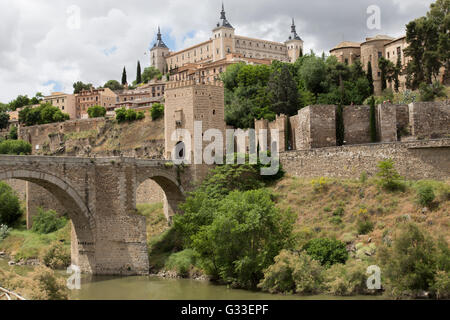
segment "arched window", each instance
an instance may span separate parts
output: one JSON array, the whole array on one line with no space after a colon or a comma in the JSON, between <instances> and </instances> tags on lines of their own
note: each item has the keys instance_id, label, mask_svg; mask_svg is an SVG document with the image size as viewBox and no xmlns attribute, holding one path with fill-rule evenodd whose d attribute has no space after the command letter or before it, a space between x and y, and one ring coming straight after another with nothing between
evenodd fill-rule
<instances>
[{"instance_id":1,"label":"arched window","mask_svg":"<svg viewBox=\"0 0 450 320\"><path fill-rule=\"evenodd\" d=\"M181 141L178 141L175 147L175 159L178 160L184 160L185 156L185 143Z\"/></svg>"}]
</instances>

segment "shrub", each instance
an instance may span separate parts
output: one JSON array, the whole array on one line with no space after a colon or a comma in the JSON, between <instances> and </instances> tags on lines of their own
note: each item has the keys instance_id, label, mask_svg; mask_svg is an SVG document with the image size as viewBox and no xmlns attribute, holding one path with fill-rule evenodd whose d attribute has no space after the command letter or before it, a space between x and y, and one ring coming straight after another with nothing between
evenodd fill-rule
<instances>
[{"instance_id":1,"label":"shrub","mask_svg":"<svg viewBox=\"0 0 450 320\"><path fill-rule=\"evenodd\" d=\"M18 130L16 126L12 126L9 133L9 139L13 140L17 140L18 138Z\"/></svg>"},{"instance_id":2,"label":"shrub","mask_svg":"<svg viewBox=\"0 0 450 320\"><path fill-rule=\"evenodd\" d=\"M433 202L435 198L435 195L432 187L430 186L420 186L417 191L417 199L418 203L424 207L430 207Z\"/></svg>"},{"instance_id":3,"label":"shrub","mask_svg":"<svg viewBox=\"0 0 450 320\"><path fill-rule=\"evenodd\" d=\"M212 218L211 224L205 225L191 237L193 249L206 261L205 268L208 273L234 285L244 288L255 288L264 275L262 271L271 265L275 256L279 253L281 249L290 244L295 217L288 212L284 214L276 207L269 192L264 189L243 192L237 191L232 192L217 204L216 208L210 207Z\"/></svg>"},{"instance_id":4,"label":"shrub","mask_svg":"<svg viewBox=\"0 0 450 320\"><path fill-rule=\"evenodd\" d=\"M10 226L14 225L22 215L22 211L20 206L20 202L18 198L10 186L0 180L0 224L5 224Z\"/></svg>"},{"instance_id":5,"label":"shrub","mask_svg":"<svg viewBox=\"0 0 450 320\"><path fill-rule=\"evenodd\" d=\"M340 217L342 217L344 215L345 211L343 207L339 207L333 212L333 216Z\"/></svg>"},{"instance_id":6,"label":"shrub","mask_svg":"<svg viewBox=\"0 0 450 320\"><path fill-rule=\"evenodd\" d=\"M190 249L187 249L177 253L171 254L165 264L165 268L171 270L175 270L179 276L183 277L187 277L189 275L189 271L195 266L198 258L198 254L194 250Z\"/></svg>"},{"instance_id":7,"label":"shrub","mask_svg":"<svg viewBox=\"0 0 450 320\"><path fill-rule=\"evenodd\" d=\"M378 251L378 260L384 271L387 293L394 296L415 295L419 292L437 289L436 286L445 286L445 279L439 278L443 275L437 271L449 272L450 268L448 244L443 240L439 241L438 247L431 237L414 224L410 223L402 226L399 233L395 238L392 247L383 246Z\"/></svg>"},{"instance_id":8,"label":"shrub","mask_svg":"<svg viewBox=\"0 0 450 320\"><path fill-rule=\"evenodd\" d=\"M42 262L43 260L44 265L52 269L62 269L66 268L70 265L71 261L71 253L69 248L61 243L56 242L50 246L44 253L42 257Z\"/></svg>"},{"instance_id":9,"label":"shrub","mask_svg":"<svg viewBox=\"0 0 450 320\"><path fill-rule=\"evenodd\" d=\"M159 103L154 103L150 111L152 119L152 120L156 120L160 118L164 115L164 105L163 105Z\"/></svg>"},{"instance_id":10,"label":"shrub","mask_svg":"<svg viewBox=\"0 0 450 320\"><path fill-rule=\"evenodd\" d=\"M38 209L38 214L33 218L33 222L32 231L39 234L48 234L56 231L60 229L65 226L67 222L66 218L62 217L58 217L58 215L55 211L51 210L46 211L41 208Z\"/></svg>"},{"instance_id":11,"label":"shrub","mask_svg":"<svg viewBox=\"0 0 450 320\"><path fill-rule=\"evenodd\" d=\"M0 226L0 241L1 241L7 238L10 232L10 228L6 225L2 224Z\"/></svg>"},{"instance_id":12,"label":"shrub","mask_svg":"<svg viewBox=\"0 0 450 320\"><path fill-rule=\"evenodd\" d=\"M136 116L136 120L140 120L145 119L145 113L142 111L141 111L137 113Z\"/></svg>"},{"instance_id":13,"label":"shrub","mask_svg":"<svg viewBox=\"0 0 450 320\"><path fill-rule=\"evenodd\" d=\"M125 115L126 119L128 122L132 122L136 120L137 116L137 115L136 111L132 109L128 109L127 111L126 109L126 113Z\"/></svg>"},{"instance_id":14,"label":"shrub","mask_svg":"<svg viewBox=\"0 0 450 320\"><path fill-rule=\"evenodd\" d=\"M320 177L322 178L312 180L311 183L313 187L314 191L318 193L327 191L329 187L329 181L327 178L323 177Z\"/></svg>"},{"instance_id":15,"label":"shrub","mask_svg":"<svg viewBox=\"0 0 450 320\"><path fill-rule=\"evenodd\" d=\"M450 273L445 271L437 271L435 278L435 283L433 288L436 293L436 298L439 299L449 299L450 297Z\"/></svg>"},{"instance_id":16,"label":"shrub","mask_svg":"<svg viewBox=\"0 0 450 320\"><path fill-rule=\"evenodd\" d=\"M39 300L68 300L68 289L65 281L61 278L57 278L53 270L43 267L39 267L31 274L33 280L37 282L37 290L33 290L33 294L32 298Z\"/></svg>"},{"instance_id":17,"label":"shrub","mask_svg":"<svg viewBox=\"0 0 450 320\"><path fill-rule=\"evenodd\" d=\"M381 186L387 190L393 191L398 190L404 190L405 186L403 182L401 181L401 177L395 169L393 160L389 159L385 161L380 161L377 165L379 169L377 176L380 177L380 182Z\"/></svg>"},{"instance_id":18,"label":"shrub","mask_svg":"<svg viewBox=\"0 0 450 320\"><path fill-rule=\"evenodd\" d=\"M97 105L95 106L89 107L87 111L89 118L95 118L104 117L106 114L106 108Z\"/></svg>"},{"instance_id":19,"label":"shrub","mask_svg":"<svg viewBox=\"0 0 450 320\"><path fill-rule=\"evenodd\" d=\"M116 115L116 119L118 123L121 123L126 121L127 120L126 115L126 109L124 108L120 108L115 110Z\"/></svg>"},{"instance_id":20,"label":"shrub","mask_svg":"<svg viewBox=\"0 0 450 320\"><path fill-rule=\"evenodd\" d=\"M339 296L348 296L358 294L363 294L367 292L367 287L366 283L367 279L367 265L363 262L359 262L355 260L350 260L345 264L335 264L325 272L325 286L328 293Z\"/></svg>"},{"instance_id":21,"label":"shrub","mask_svg":"<svg viewBox=\"0 0 450 320\"><path fill-rule=\"evenodd\" d=\"M265 270L264 275L264 279L259 283L258 287L265 291L272 293L288 293L311 294L320 292L322 280L322 268L319 262L314 260L304 252L294 253L283 249L278 256L274 258L275 263Z\"/></svg>"},{"instance_id":22,"label":"shrub","mask_svg":"<svg viewBox=\"0 0 450 320\"><path fill-rule=\"evenodd\" d=\"M357 223L357 230L359 235L365 235L373 231L374 227L374 223L372 222L368 219L360 218Z\"/></svg>"},{"instance_id":23,"label":"shrub","mask_svg":"<svg viewBox=\"0 0 450 320\"><path fill-rule=\"evenodd\" d=\"M303 248L312 258L320 262L322 266L329 267L334 264L339 263L345 263L348 258L348 254L345 243L335 239L321 238L319 239L314 239L309 241Z\"/></svg>"},{"instance_id":24,"label":"shrub","mask_svg":"<svg viewBox=\"0 0 450 320\"><path fill-rule=\"evenodd\" d=\"M22 140L5 140L1 142L0 143L0 154L17 155L26 155L31 154L32 150L32 146L29 143Z\"/></svg>"},{"instance_id":25,"label":"shrub","mask_svg":"<svg viewBox=\"0 0 450 320\"><path fill-rule=\"evenodd\" d=\"M437 98L442 97L446 97L446 93L445 92L446 88L438 81L437 81L432 84L421 83L419 87L420 96L420 100L426 102L430 101L434 101Z\"/></svg>"}]
</instances>

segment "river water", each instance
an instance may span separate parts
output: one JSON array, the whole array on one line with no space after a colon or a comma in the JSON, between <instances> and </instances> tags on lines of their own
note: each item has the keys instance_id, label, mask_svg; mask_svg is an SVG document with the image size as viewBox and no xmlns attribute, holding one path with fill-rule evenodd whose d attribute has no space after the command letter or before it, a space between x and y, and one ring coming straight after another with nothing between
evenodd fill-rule
<instances>
[{"instance_id":1,"label":"river water","mask_svg":"<svg viewBox=\"0 0 450 320\"><path fill-rule=\"evenodd\" d=\"M200 281L185 279L166 279L150 276L113 277L82 275L80 290L72 290L70 294L70 299L77 300L293 300L297 300L352 299L374 299L374 297L366 296L342 297L324 296L326 295L316 296L275 295L259 292L254 292L245 290L231 289L226 286L218 285L205 281ZM20 269L20 273L30 271L34 268L27 266L19 266L9 267L6 260L0 258L0 268L5 269L15 268ZM62 270L60 274L65 274Z\"/></svg>"}]
</instances>

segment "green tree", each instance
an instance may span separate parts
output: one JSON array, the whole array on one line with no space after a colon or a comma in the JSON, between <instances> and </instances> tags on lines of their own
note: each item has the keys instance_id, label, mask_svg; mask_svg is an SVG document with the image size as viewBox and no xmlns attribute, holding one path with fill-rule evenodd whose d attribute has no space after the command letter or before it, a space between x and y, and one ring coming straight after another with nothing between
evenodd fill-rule
<instances>
[{"instance_id":1,"label":"green tree","mask_svg":"<svg viewBox=\"0 0 450 320\"><path fill-rule=\"evenodd\" d=\"M10 117L9 114L3 111L0 111L0 130L2 130L8 128L9 124Z\"/></svg>"},{"instance_id":2,"label":"green tree","mask_svg":"<svg viewBox=\"0 0 450 320\"><path fill-rule=\"evenodd\" d=\"M297 85L294 80L291 74L287 65L283 65L280 71L274 71L272 74L268 83L268 87L269 93L271 97L272 102L271 109L275 114L284 114L290 116L295 115L298 111L300 106L299 103L299 98Z\"/></svg>"},{"instance_id":3,"label":"green tree","mask_svg":"<svg viewBox=\"0 0 450 320\"><path fill-rule=\"evenodd\" d=\"M16 126L11 126L11 128L9 134L9 139L13 140L17 140L18 138L18 130Z\"/></svg>"},{"instance_id":4,"label":"green tree","mask_svg":"<svg viewBox=\"0 0 450 320\"><path fill-rule=\"evenodd\" d=\"M372 96L374 93L374 88L373 73L371 61L368 62L367 73L367 79L369 83L370 93Z\"/></svg>"},{"instance_id":5,"label":"green tree","mask_svg":"<svg viewBox=\"0 0 450 320\"><path fill-rule=\"evenodd\" d=\"M440 98L447 97L446 92L446 88L441 84L437 81L432 84L421 83L419 87L420 96L420 100L425 102L429 101L433 101L437 98L442 97Z\"/></svg>"},{"instance_id":6,"label":"green tree","mask_svg":"<svg viewBox=\"0 0 450 320\"><path fill-rule=\"evenodd\" d=\"M319 239L314 239L305 244L303 248L312 258L320 262L322 266L329 267L334 264L340 263L345 264L348 258L348 254L345 243L335 239L321 238Z\"/></svg>"},{"instance_id":7,"label":"green tree","mask_svg":"<svg viewBox=\"0 0 450 320\"><path fill-rule=\"evenodd\" d=\"M164 105L163 105L159 103L154 103L150 111L153 122L154 121L160 118L164 115Z\"/></svg>"},{"instance_id":8,"label":"green tree","mask_svg":"<svg viewBox=\"0 0 450 320\"><path fill-rule=\"evenodd\" d=\"M115 110L116 115L116 119L118 122L119 123L125 122L127 120L126 113L126 109L124 108L120 108Z\"/></svg>"},{"instance_id":9,"label":"green tree","mask_svg":"<svg viewBox=\"0 0 450 320\"><path fill-rule=\"evenodd\" d=\"M396 66L395 66L393 78L394 82L394 88L396 92L399 92L400 84L399 76L401 75L402 69L401 55L398 55Z\"/></svg>"},{"instance_id":10,"label":"green tree","mask_svg":"<svg viewBox=\"0 0 450 320\"><path fill-rule=\"evenodd\" d=\"M372 96L369 101L370 109L370 130L371 142L373 143L377 142L378 139L376 121L376 114L375 97Z\"/></svg>"},{"instance_id":11,"label":"green tree","mask_svg":"<svg viewBox=\"0 0 450 320\"><path fill-rule=\"evenodd\" d=\"M344 145L345 136L344 117L343 118L344 107L341 103L337 106L336 113L336 142L337 146L341 146Z\"/></svg>"},{"instance_id":12,"label":"green tree","mask_svg":"<svg viewBox=\"0 0 450 320\"><path fill-rule=\"evenodd\" d=\"M32 145L22 140L5 140L1 142L0 143L0 154L17 155L26 155L31 154L32 150Z\"/></svg>"},{"instance_id":13,"label":"green tree","mask_svg":"<svg viewBox=\"0 0 450 320\"><path fill-rule=\"evenodd\" d=\"M383 188L393 191L403 188L403 185L401 181L402 177L400 175L396 170L394 166L394 161L391 159L387 159L387 160L379 162L377 166L379 170L378 169L377 175L380 179L380 183Z\"/></svg>"},{"instance_id":14,"label":"green tree","mask_svg":"<svg viewBox=\"0 0 450 320\"><path fill-rule=\"evenodd\" d=\"M77 94L81 92L82 91L87 90L91 90L93 87L93 85L89 83L90 84L84 84L83 82L79 81L73 84L74 91L74 94Z\"/></svg>"},{"instance_id":15,"label":"green tree","mask_svg":"<svg viewBox=\"0 0 450 320\"><path fill-rule=\"evenodd\" d=\"M59 217L55 211L51 210L46 211L41 208L38 208L38 214L33 218L33 222L32 231L36 233L43 234L48 234L56 231L62 228L66 225L67 221L64 217Z\"/></svg>"},{"instance_id":16,"label":"green tree","mask_svg":"<svg viewBox=\"0 0 450 320\"><path fill-rule=\"evenodd\" d=\"M268 191L264 189L242 192L236 191L229 194L225 199L221 200L213 215L213 220L211 224L203 227L193 237L193 247L205 261L207 266L207 271L211 274L219 277L224 281L235 284L244 288L255 288L264 275L263 271L272 264L274 257L285 247L290 243L293 225L293 215L281 212L275 206Z\"/></svg>"},{"instance_id":17,"label":"green tree","mask_svg":"<svg viewBox=\"0 0 450 320\"><path fill-rule=\"evenodd\" d=\"M110 80L106 82L103 87L105 88L109 88L110 90L115 91L122 90L123 88L123 86L116 80Z\"/></svg>"},{"instance_id":18,"label":"green tree","mask_svg":"<svg viewBox=\"0 0 450 320\"><path fill-rule=\"evenodd\" d=\"M122 78L121 82L124 87L127 83L127 77L126 68L124 67L123 69Z\"/></svg>"},{"instance_id":19,"label":"green tree","mask_svg":"<svg viewBox=\"0 0 450 320\"><path fill-rule=\"evenodd\" d=\"M10 186L0 180L0 225L4 224L10 226L14 225L21 216L22 212L19 199Z\"/></svg>"},{"instance_id":20,"label":"green tree","mask_svg":"<svg viewBox=\"0 0 450 320\"><path fill-rule=\"evenodd\" d=\"M106 114L106 109L103 107L97 105L95 106L89 107L87 111L89 118L97 118L104 117Z\"/></svg>"},{"instance_id":21,"label":"green tree","mask_svg":"<svg viewBox=\"0 0 450 320\"><path fill-rule=\"evenodd\" d=\"M9 103L9 109L14 111L25 106L27 106L31 104L31 102L27 95L19 95L17 98Z\"/></svg>"},{"instance_id":22,"label":"green tree","mask_svg":"<svg viewBox=\"0 0 450 320\"><path fill-rule=\"evenodd\" d=\"M141 82L147 83L156 78L159 78L161 75L161 73L157 68L153 67L148 67L146 68L145 68L142 74Z\"/></svg>"},{"instance_id":23,"label":"green tree","mask_svg":"<svg viewBox=\"0 0 450 320\"><path fill-rule=\"evenodd\" d=\"M142 75L140 61L138 61L137 64L136 82L136 84L141 84L142 82Z\"/></svg>"}]
</instances>

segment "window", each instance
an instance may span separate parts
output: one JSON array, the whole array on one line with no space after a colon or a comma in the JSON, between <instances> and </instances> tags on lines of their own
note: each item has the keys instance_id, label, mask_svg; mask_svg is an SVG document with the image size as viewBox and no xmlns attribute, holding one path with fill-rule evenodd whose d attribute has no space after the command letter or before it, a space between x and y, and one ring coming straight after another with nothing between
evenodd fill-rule
<instances>
[{"instance_id":1,"label":"window","mask_svg":"<svg viewBox=\"0 0 450 320\"><path fill-rule=\"evenodd\" d=\"M382 52L378 52L378 58L381 58L382 56Z\"/></svg>"}]
</instances>

